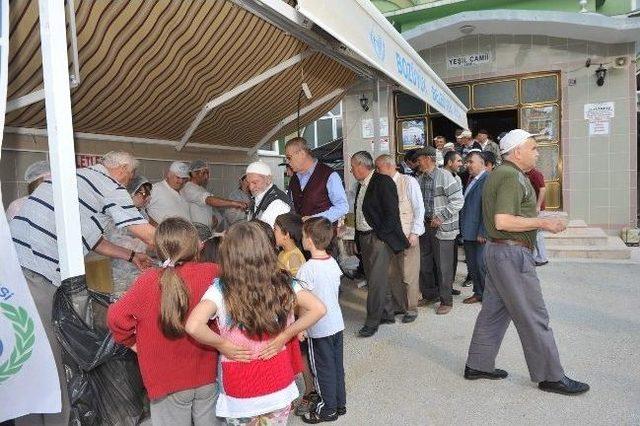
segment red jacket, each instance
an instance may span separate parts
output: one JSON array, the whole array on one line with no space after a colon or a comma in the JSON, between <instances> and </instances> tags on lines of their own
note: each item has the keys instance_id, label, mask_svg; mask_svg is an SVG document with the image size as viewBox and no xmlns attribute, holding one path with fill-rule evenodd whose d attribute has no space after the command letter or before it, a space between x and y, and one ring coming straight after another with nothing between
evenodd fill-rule
<instances>
[{"instance_id":1,"label":"red jacket","mask_svg":"<svg viewBox=\"0 0 640 426\"><path fill-rule=\"evenodd\" d=\"M177 339L169 339L164 336L159 325L161 292L160 287L160 275L163 269L153 268L142 274L122 298L109 307L107 321L116 341L129 346L136 345L141 375L150 399L157 399L171 393L183 390L195 388L216 382L218 352L214 349L200 344L187 335ZM178 273L190 291L190 302L189 313L201 299L207 289L219 274L218 265L210 263L188 263L177 267Z\"/></svg>"}]
</instances>

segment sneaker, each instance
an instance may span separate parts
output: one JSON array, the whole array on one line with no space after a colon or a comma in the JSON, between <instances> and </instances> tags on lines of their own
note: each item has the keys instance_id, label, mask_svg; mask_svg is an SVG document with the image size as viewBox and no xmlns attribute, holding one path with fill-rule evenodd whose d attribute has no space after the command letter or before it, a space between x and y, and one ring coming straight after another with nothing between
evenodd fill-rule
<instances>
[{"instance_id":1,"label":"sneaker","mask_svg":"<svg viewBox=\"0 0 640 426\"><path fill-rule=\"evenodd\" d=\"M338 416L342 416L346 414L347 412L347 411L346 407L339 407L338 406L337 411Z\"/></svg>"},{"instance_id":2,"label":"sneaker","mask_svg":"<svg viewBox=\"0 0 640 426\"><path fill-rule=\"evenodd\" d=\"M319 395L314 390L308 394L304 395L300 403L295 410L295 415L302 416L310 412L315 411L315 409L320 400Z\"/></svg>"},{"instance_id":3,"label":"sneaker","mask_svg":"<svg viewBox=\"0 0 640 426\"><path fill-rule=\"evenodd\" d=\"M302 417L302 422L310 424L315 424L325 422L332 422L337 420L339 415L337 411L327 415L321 415L315 412L311 412L306 414Z\"/></svg>"}]
</instances>

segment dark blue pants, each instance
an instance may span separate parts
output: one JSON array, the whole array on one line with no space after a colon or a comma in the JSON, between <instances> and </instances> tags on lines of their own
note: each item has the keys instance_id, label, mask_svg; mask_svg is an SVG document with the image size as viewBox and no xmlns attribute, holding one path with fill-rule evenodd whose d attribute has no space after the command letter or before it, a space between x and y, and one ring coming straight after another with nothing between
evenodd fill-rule
<instances>
[{"instance_id":1,"label":"dark blue pants","mask_svg":"<svg viewBox=\"0 0 640 426\"><path fill-rule=\"evenodd\" d=\"M473 290L475 295L481 297L484 291L486 270L484 259L484 244L481 244L476 241L464 241L464 249L468 270L473 282Z\"/></svg>"},{"instance_id":2,"label":"dark blue pants","mask_svg":"<svg viewBox=\"0 0 640 426\"><path fill-rule=\"evenodd\" d=\"M321 338L311 338L309 342L309 355L310 365L316 381L316 388L321 398L317 408L317 413L321 416L326 416L335 413L338 407L346 407L346 394L344 377L343 356L343 332L341 331L333 335Z\"/></svg>"}]
</instances>

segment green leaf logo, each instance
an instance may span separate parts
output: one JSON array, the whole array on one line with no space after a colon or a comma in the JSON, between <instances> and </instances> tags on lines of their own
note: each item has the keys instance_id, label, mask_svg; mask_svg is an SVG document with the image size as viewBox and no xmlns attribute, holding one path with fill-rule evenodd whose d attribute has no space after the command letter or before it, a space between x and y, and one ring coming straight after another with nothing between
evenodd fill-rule
<instances>
[{"instance_id":1,"label":"green leaf logo","mask_svg":"<svg viewBox=\"0 0 640 426\"><path fill-rule=\"evenodd\" d=\"M33 320L24 308L18 307L5 303L0 303L0 310L5 317L11 322L15 337L15 344L8 360L0 365L0 383L6 380L20 371L23 365L31 356L35 342L35 333Z\"/></svg>"}]
</instances>

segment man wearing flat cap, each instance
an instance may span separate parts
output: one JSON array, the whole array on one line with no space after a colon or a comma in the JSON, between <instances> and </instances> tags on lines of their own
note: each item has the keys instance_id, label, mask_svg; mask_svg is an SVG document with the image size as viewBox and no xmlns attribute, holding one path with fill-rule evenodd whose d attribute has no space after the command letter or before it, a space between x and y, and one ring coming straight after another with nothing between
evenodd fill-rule
<instances>
[{"instance_id":1,"label":"man wearing flat cap","mask_svg":"<svg viewBox=\"0 0 640 426\"><path fill-rule=\"evenodd\" d=\"M509 323L513 321L520 338L531 379L541 390L568 395L583 393L589 390L589 385L567 378L562 367L537 275L533 253L537 230L544 230L554 233L560 232L566 228L565 220L555 218L538 218L535 192L525 173L535 166L538 156L537 143L531 134L521 129L515 129L505 135L500 141L500 150L503 157L503 164L495 169L487 178L482 192L482 214L488 240L485 247L486 274L482 308L477 318L468 354L464 375L465 379L501 379L507 377L508 372L495 368L495 360Z\"/></svg>"},{"instance_id":2,"label":"man wearing flat cap","mask_svg":"<svg viewBox=\"0 0 640 426\"><path fill-rule=\"evenodd\" d=\"M287 213L291 211L290 199L286 193L273 184L271 168L265 163L261 161L257 161L250 164L246 170L246 179L251 193L253 197L253 204L250 209L249 216L249 220L256 219L260 220L268 224L273 228L276 219L279 215Z\"/></svg>"},{"instance_id":3,"label":"man wearing flat cap","mask_svg":"<svg viewBox=\"0 0 640 426\"><path fill-rule=\"evenodd\" d=\"M211 229L218 226L223 219L223 215L214 213L214 208L230 208L243 210L247 208L247 204L243 202L230 200L213 196L207 189L210 173L208 164L202 160L195 160L189 166L189 179L180 191L181 196L189 203L189 209L192 223L200 223ZM214 225L214 214L216 223Z\"/></svg>"},{"instance_id":4,"label":"man wearing flat cap","mask_svg":"<svg viewBox=\"0 0 640 426\"><path fill-rule=\"evenodd\" d=\"M420 238L421 263L420 270L420 287L423 298L418 306L424 306L439 299L440 304L435 312L440 315L448 314L451 310L453 305L453 283L454 279L453 258L455 239L458 233L458 213L463 206L464 201L461 185L448 170L436 167L436 152L435 148L428 146L414 152L414 159L419 171L418 181L422 192L425 208L425 215L424 219L426 231Z\"/></svg>"}]
</instances>

